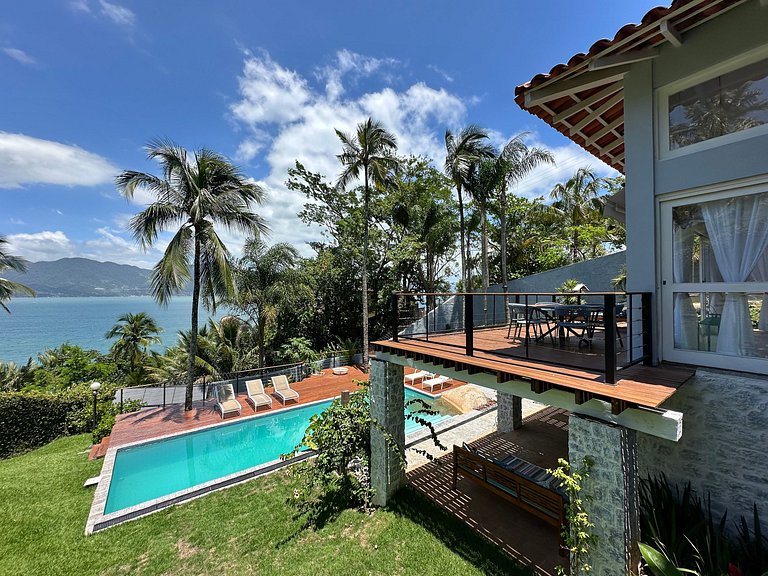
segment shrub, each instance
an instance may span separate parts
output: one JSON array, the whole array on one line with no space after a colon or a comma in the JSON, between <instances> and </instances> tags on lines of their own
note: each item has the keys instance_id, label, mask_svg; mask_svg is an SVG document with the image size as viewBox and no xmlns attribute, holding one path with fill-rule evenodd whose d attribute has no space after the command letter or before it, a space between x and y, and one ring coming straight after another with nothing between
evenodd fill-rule
<instances>
[{"instance_id":1,"label":"shrub","mask_svg":"<svg viewBox=\"0 0 768 576\"><path fill-rule=\"evenodd\" d=\"M39 447L51 441L67 432L67 417L73 408L73 399L65 396L37 393L6 392L0 394L0 458L4 458Z\"/></svg>"}]
</instances>

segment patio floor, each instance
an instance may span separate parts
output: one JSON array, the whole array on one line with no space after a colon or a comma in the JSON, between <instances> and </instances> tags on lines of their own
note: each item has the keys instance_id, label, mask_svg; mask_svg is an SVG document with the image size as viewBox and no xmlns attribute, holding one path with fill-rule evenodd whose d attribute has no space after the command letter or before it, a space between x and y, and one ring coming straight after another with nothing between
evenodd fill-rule
<instances>
[{"instance_id":1,"label":"patio floor","mask_svg":"<svg viewBox=\"0 0 768 576\"><path fill-rule=\"evenodd\" d=\"M452 453L409 472L407 476L408 482L451 514L500 547L539 576L551 576L555 575L555 566L564 564L564 558L559 556L559 530L522 510L471 481L459 479L456 491L452 489ZM469 444L496 456L513 454L544 468L555 468L559 457L567 458L567 446L568 412L560 409L547 408L524 419L524 425L521 429L508 433L494 433Z\"/></svg>"},{"instance_id":2,"label":"patio floor","mask_svg":"<svg viewBox=\"0 0 768 576\"><path fill-rule=\"evenodd\" d=\"M165 408L147 408L134 412L118 415L110 436L105 439L103 450L99 448L92 453L94 458L103 457L107 446L115 447L138 441L154 438L223 422L214 399L194 401L192 411L184 411L182 404L169 405ZM344 390L355 391L358 387L355 381L368 381L368 374L364 373L357 367L350 367L347 375L333 375L331 369L324 370L322 375L311 376L291 385L300 395L298 402L289 401L285 408L336 397ZM284 409L279 399L273 397L272 407L260 406L256 412L247 401L245 395L238 395L238 400L242 406L242 415L227 416L226 421ZM445 390L462 386L463 382L451 381L445 384ZM419 391L429 395L429 392L416 385ZM414 369L406 368L405 373L411 373ZM434 395L439 395L443 390L437 389ZM268 394L272 388L267 388Z\"/></svg>"}]
</instances>

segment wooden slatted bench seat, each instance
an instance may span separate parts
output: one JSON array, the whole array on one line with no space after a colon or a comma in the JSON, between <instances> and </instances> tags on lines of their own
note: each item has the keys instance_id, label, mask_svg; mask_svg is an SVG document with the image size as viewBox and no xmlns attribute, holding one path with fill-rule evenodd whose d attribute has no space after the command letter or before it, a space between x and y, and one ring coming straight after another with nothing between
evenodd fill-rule
<instances>
[{"instance_id":1,"label":"wooden slatted bench seat","mask_svg":"<svg viewBox=\"0 0 768 576\"><path fill-rule=\"evenodd\" d=\"M503 459L492 460L468 448L453 445L453 488L456 489L459 474L507 500L533 515L558 528L563 527L565 520L564 507L565 497L558 487L558 481L544 469L515 456L510 456Z\"/></svg>"}]
</instances>

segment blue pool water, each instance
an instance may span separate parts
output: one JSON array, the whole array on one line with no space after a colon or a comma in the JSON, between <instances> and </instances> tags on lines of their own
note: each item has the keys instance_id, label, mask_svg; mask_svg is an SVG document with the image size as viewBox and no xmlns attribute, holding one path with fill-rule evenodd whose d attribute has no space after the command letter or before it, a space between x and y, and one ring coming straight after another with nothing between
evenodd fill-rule
<instances>
[{"instance_id":1,"label":"blue pool water","mask_svg":"<svg viewBox=\"0 0 768 576\"><path fill-rule=\"evenodd\" d=\"M291 451L301 440L311 417L324 411L330 405L328 401L277 412L145 444L119 450L116 456L104 514L107 514L278 459L280 455ZM406 401L416 398L421 398L441 413L421 417L434 423L444 420L453 414L425 395L406 389ZM406 435L418 430L421 425L406 419Z\"/></svg>"}]
</instances>

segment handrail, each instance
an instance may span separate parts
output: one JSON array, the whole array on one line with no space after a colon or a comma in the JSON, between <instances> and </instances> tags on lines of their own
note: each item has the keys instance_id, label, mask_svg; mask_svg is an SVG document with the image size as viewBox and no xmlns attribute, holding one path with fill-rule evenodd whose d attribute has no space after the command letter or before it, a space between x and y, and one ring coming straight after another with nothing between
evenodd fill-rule
<instances>
[{"instance_id":1,"label":"handrail","mask_svg":"<svg viewBox=\"0 0 768 576\"><path fill-rule=\"evenodd\" d=\"M511 296L571 296L579 295L586 296L602 296L607 295L622 296L630 294L639 294L642 292L618 291L589 291L581 292L577 291L571 292L512 292L508 291L490 292L415 292L393 291L392 295L399 296L446 296L450 297L457 296L500 296L504 295Z\"/></svg>"}]
</instances>

